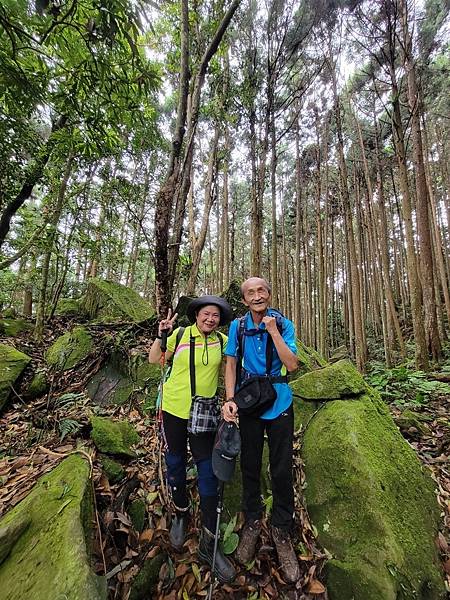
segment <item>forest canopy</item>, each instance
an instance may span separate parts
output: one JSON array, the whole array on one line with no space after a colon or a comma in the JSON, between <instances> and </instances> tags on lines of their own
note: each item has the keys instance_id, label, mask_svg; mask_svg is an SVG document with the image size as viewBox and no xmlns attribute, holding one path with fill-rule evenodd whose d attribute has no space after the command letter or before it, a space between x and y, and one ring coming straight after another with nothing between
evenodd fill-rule
<instances>
[{"instance_id":1,"label":"forest canopy","mask_svg":"<svg viewBox=\"0 0 450 600\"><path fill-rule=\"evenodd\" d=\"M418 368L426 370L445 355L450 320L449 251L449 5L445 0L328 1L296 0L259 3L255 1L156 2L141 0L1 0L0 11L0 305L36 317L35 334L38 339L62 298L79 298L91 276L128 284L162 313L182 295L223 292L233 282L258 273L272 281L273 304L294 319L300 339L326 356L344 344L363 371L369 358L383 360L389 367L412 356Z\"/></svg>"}]
</instances>

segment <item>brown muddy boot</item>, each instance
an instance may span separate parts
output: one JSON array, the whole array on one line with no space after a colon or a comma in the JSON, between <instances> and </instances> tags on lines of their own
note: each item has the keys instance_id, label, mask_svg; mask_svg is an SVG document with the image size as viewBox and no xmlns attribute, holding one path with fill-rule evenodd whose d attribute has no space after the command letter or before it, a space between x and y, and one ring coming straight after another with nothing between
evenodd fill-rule
<instances>
[{"instance_id":1,"label":"brown muddy boot","mask_svg":"<svg viewBox=\"0 0 450 600\"><path fill-rule=\"evenodd\" d=\"M235 554L236 559L242 564L248 564L253 560L255 553L256 545L261 532L261 520L253 520L245 524L241 535L239 544Z\"/></svg>"},{"instance_id":2,"label":"brown muddy boot","mask_svg":"<svg viewBox=\"0 0 450 600\"><path fill-rule=\"evenodd\" d=\"M300 568L290 537L289 532L272 526L272 536L277 552L279 563L284 576L285 581L288 583L295 583L300 577Z\"/></svg>"}]
</instances>

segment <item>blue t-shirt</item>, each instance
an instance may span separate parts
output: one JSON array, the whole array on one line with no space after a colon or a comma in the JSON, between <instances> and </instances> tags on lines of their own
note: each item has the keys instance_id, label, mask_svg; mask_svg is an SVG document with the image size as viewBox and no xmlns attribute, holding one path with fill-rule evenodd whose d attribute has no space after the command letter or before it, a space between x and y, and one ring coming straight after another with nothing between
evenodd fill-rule
<instances>
[{"instance_id":1,"label":"blue t-shirt","mask_svg":"<svg viewBox=\"0 0 450 600\"><path fill-rule=\"evenodd\" d=\"M245 330L260 329L261 334L243 335L243 367L248 375L266 375L266 349L268 334L263 332L266 328L264 323L260 323L258 328L254 323L249 311L245 316ZM277 393L277 397L273 405L260 417L264 419L275 419L292 404L292 391L287 383L274 383L274 387ZM239 319L235 319L231 324L228 335L228 342L225 355L237 358L238 352L238 335ZM295 354L297 353L295 330L292 322L283 316L282 325L283 323L282 337L289 349ZM272 365L270 375L276 376L285 375L287 371L274 348ZM267 316L278 316L278 312L269 308L267 312Z\"/></svg>"}]
</instances>

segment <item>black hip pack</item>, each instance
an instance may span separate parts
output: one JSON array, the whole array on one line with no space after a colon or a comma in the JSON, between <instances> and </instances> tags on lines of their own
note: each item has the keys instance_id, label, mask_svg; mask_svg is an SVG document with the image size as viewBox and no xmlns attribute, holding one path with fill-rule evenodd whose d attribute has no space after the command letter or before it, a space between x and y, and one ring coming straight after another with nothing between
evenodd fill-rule
<instances>
[{"instance_id":1,"label":"black hip pack","mask_svg":"<svg viewBox=\"0 0 450 600\"><path fill-rule=\"evenodd\" d=\"M237 372L238 380L238 385L235 394L234 400L239 410L239 415L259 417L265 412L272 407L277 396L273 383L287 383L287 376L273 376L269 375L272 367L273 351L273 344L272 337L266 332L267 337L266 352L266 375L255 375L242 379L243 338L245 334L250 335L261 334L261 331L256 330L256 333L249 333L246 331L242 331L243 320L239 323L238 344L239 355Z\"/></svg>"}]
</instances>

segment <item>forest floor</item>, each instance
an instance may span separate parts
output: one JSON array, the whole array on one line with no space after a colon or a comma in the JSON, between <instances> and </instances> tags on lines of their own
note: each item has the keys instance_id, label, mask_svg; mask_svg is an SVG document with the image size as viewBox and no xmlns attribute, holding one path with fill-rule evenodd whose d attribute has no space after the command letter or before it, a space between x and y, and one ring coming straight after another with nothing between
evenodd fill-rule
<instances>
[{"instance_id":1,"label":"forest floor","mask_svg":"<svg viewBox=\"0 0 450 600\"><path fill-rule=\"evenodd\" d=\"M198 500L193 474L189 480L194 511L188 540L182 553L173 552L168 541L169 508L159 477L160 454L158 437L153 416L143 413L139 405L95 409L84 391L86 380L100 367L100 356L89 357L80 367L53 378L49 392L42 398L28 403L17 395L0 420L0 516L24 498L41 475L49 471L64 457L81 445L91 453L94 462L93 481L96 503L96 519L94 549L94 569L98 574L107 576L110 599L127 599L132 581L145 561L161 553L165 556L159 574L159 583L152 597L159 600L206 598L210 582L210 570L199 562L196 554L199 534ZM289 586L283 581L266 525L263 529L262 545L255 562L249 570L242 567L233 585L216 586L214 599L249 600L280 598L303 600L327 600L327 595L321 574L322 568L328 557L327 551L320 548L302 502L304 475L300 453L302 435L298 432L295 443L296 531L295 542L301 565L302 576L296 586ZM413 410L422 417L423 427L401 429L404 436L417 453L421 461L430 468L442 510L441 529L437 540L450 590L450 429L449 425L450 397L439 396ZM111 485L104 474L89 435L90 431L89 418L94 410L105 416L128 419L142 437L137 449L137 458L128 462L125 469L126 475L119 484ZM14 344L33 358L33 370L44 367L43 352L66 328L62 322L45 332L43 345L37 345L25 336L0 340ZM148 512L143 531L135 531L126 507L135 498L145 499ZM79 424L71 433L60 426L71 420ZM401 410L392 404L391 409L394 419L400 415ZM142 350L147 346L147 340L143 336L139 341ZM238 533L242 523L238 522L235 528Z\"/></svg>"}]
</instances>

